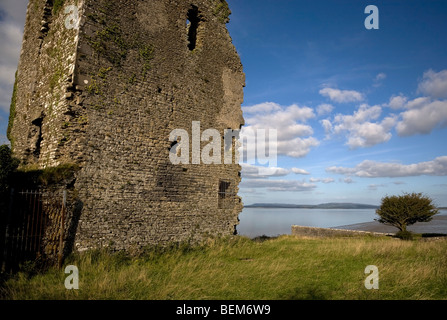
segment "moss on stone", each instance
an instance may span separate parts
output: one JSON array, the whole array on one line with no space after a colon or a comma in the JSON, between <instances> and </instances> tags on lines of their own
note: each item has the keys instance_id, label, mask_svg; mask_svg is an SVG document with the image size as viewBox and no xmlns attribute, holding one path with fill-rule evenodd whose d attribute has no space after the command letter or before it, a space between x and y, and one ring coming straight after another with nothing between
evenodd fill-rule
<instances>
[{"instance_id":1,"label":"moss on stone","mask_svg":"<svg viewBox=\"0 0 447 320\"><path fill-rule=\"evenodd\" d=\"M48 186L58 184L63 182L66 180L73 178L75 173L80 170L79 165L72 163L65 163L59 165L55 167L50 167L43 169L38 169L37 165L33 164L27 165L20 168L14 173L14 186L17 187L28 188L32 188L40 186Z\"/></svg>"},{"instance_id":2,"label":"moss on stone","mask_svg":"<svg viewBox=\"0 0 447 320\"><path fill-rule=\"evenodd\" d=\"M41 170L41 174L39 178L40 182L45 185L55 184L63 181L70 178L80 169L78 165L70 163L66 163L55 167L52 167Z\"/></svg>"},{"instance_id":3,"label":"moss on stone","mask_svg":"<svg viewBox=\"0 0 447 320\"><path fill-rule=\"evenodd\" d=\"M10 109L9 119L7 131L7 137L11 143L11 147L13 147L13 140L14 140L11 134L11 132L16 114L16 110L17 92L17 72L16 70L15 77L15 81L13 89L13 92L11 100Z\"/></svg>"},{"instance_id":4,"label":"moss on stone","mask_svg":"<svg viewBox=\"0 0 447 320\"><path fill-rule=\"evenodd\" d=\"M102 95L102 91L96 79L93 79L90 85L87 87L87 91L89 94Z\"/></svg>"},{"instance_id":5,"label":"moss on stone","mask_svg":"<svg viewBox=\"0 0 447 320\"><path fill-rule=\"evenodd\" d=\"M231 11L226 0L218 0L215 8L213 14L218 18L220 22L224 23L228 23L230 21L229 16L231 15Z\"/></svg>"},{"instance_id":6,"label":"moss on stone","mask_svg":"<svg viewBox=\"0 0 447 320\"><path fill-rule=\"evenodd\" d=\"M151 62L154 58L154 47L151 45L144 45L139 48L139 54L143 61L143 79L144 79L147 73L151 68Z\"/></svg>"},{"instance_id":7,"label":"moss on stone","mask_svg":"<svg viewBox=\"0 0 447 320\"><path fill-rule=\"evenodd\" d=\"M101 67L98 72L97 75L98 77L102 79L106 79L108 74L112 69L112 67L108 67L108 68Z\"/></svg>"},{"instance_id":8,"label":"moss on stone","mask_svg":"<svg viewBox=\"0 0 447 320\"><path fill-rule=\"evenodd\" d=\"M52 75L49 82L50 90L52 94L54 91L54 90L64 76L64 71L62 67L60 66L58 66Z\"/></svg>"},{"instance_id":9,"label":"moss on stone","mask_svg":"<svg viewBox=\"0 0 447 320\"><path fill-rule=\"evenodd\" d=\"M57 14L64 5L65 1L66 0L54 0L53 7L53 14Z\"/></svg>"},{"instance_id":10,"label":"moss on stone","mask_svg":"<svg viewBox=\"0 0 447 320\"><path fill-rule=\"evenodd\" d=\"M109 62L116 66L120 66L123 60L127 57L129 47L122 35L122 31L118 24L114 23L101 29L96 32L94 37L90 37L88 41L91 46L99 55L103 55Z\"/></svg>"}]
</instances>

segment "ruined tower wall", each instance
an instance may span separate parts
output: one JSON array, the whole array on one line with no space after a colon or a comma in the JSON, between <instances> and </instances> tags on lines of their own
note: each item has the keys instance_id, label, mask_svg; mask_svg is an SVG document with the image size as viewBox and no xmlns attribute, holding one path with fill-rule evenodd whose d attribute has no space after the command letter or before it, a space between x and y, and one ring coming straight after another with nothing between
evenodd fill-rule
<instances>
[{"instance_id":1,"label":"ruined tower wall","mask_svg":"<svg viewBox=\"0 0 447 320\"><path fill-rule=\"evenodd\" d=\"M232 234L238 222L238 215L242 208L241 200L237 195L241 167L237 164L172 164L168 156L173 143L168 139L173 129L184 129L193 137L192 122L200 120L201 130L212 128L223 134L225 129L239 129L243 122L241 106L243 96L244 76L241 63L225 25L229 14L226 2L219 0L161 1L103 0L65 1L64 5L73 4L79 8L80 18L79 30L64 28L66 16L63 9L53 17L42 43L57 52L37 51L36 29L40 29L38 11L43 12L44 0L31 0L25 34L30 40L25 40L18 75L18 98L12 132L14 153L27 163L44 167L70 162L78 163L80 167L73 185L82 208L75 239L75 246L79 249L110 245L118 249L192 239L200 239L204 234L221 235ZM37 140L33 135L33 123L37 123L33 114L42 119ZM29 88L32 78L37 83L33 89ZM202 141L201 146L207 145L209 141ZM219 193L223 184L225 193ZM37 152L28 146L36 146ZM37 11L31 11L33 5Z\"/></svg>"},{"instance_id":2,"label":"ruined tower wall","mask_svg":"<svg viewBox=\"0 0 447 320\"><path fill-rule=\"evenodd\" d=\"M75 161L80 152L80 144L68 150L64 145L67 139L64 129L64 123L66 123L68 106L67 95L72 87L78 37L78 31L74 29L66 29L65 24L66 17L63 13L64 7L53 7L53 0L30 0L28 5L26 22L20 59L16 77L16 97L15 102L11 107L12 118L10 123L8 133L15 154L25 165L37 167L49 167L70 161ZM79 5L81 1L72 0L65 3Z\"/></svg>"}]
</instances>

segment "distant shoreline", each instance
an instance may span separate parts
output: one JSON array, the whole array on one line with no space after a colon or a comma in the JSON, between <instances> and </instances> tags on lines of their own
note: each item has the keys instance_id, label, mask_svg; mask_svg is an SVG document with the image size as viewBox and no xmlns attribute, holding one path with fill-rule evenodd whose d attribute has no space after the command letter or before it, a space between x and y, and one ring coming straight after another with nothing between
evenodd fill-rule
<instances>
[{"instance_id":1,"label":"distant shoreline","mask_svg":"<svg viewBox=\"0 0 447 320\"><path fill-rule=\"evenodd\" d=\"M295 209L297 208L302 209L378 209L379 206L364 204L352 203L326 203L315 205L307 205L289 204L267 203L257 203L253 204L244 206L246 208L275 208L288 209L286 208Z\"/></svg>"},{"instance_id":2,"label":"distant shoreline","mask_svg":"<svg viewBox=\"0 0 447 320\"><path fill-rule=\"evenodd\" d=\"M447 216L443 215L435 215L431 221L427 222L419 222L412 225L408 226L408 230L417 233L426 234L430 234L447 235ZM394 233L399 230L395 227L382 224L376 221L370 221L372 222L359 223L348 225L334 227L329 229L337 229L354 230L370 232L390 233Z\"/></svg>"},{"instance_id":3,"label":"distant shoreline","mask_svg":"<svg viewBox=\"0 0 447 320\"><path fill-rule=\"evenodd\" d=\"M298 209L378 209L380 206L366 204L352 203L326 203L315 205L310 205L302 204L304 205L292 204L268 203L257 203L249 205L245 205L244 208L265 208ZM447 207L439 207L438 210L447 210Z\"/></svg>"}]
</instances>

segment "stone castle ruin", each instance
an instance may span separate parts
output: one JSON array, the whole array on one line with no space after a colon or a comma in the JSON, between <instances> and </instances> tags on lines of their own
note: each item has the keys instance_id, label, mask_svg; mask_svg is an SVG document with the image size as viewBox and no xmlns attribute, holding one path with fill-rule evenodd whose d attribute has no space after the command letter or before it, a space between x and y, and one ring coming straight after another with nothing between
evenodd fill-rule
<instances>
[{"instance_id":1,"label":"stone castle ruin","mask_svg":"<svg viewBox=\"0 0 447 320\"><path fill-rule=\"evenodd\" d=\"M74 247L79 250L104 246L123 249L148 245L201 239L205 235L228 235L234 233L243 203L237 195L241 169L236 160L231 164L171 163L169 155L176 141L170 141L170 132L181 128L192 136L192 122L200 122L201 129L213 128L222 133L227 129L239 129L244 123L241 107L245 79L241 63L226 27L230 10L224 0L29 0L22 49L17 74L8 133L14 156L21 160L21 169L42 169L70 165L76 168L71 177L55 187L68 190L70 214L66 219L66 241L71 237ZM201 141L203 147L210 141Z\"/></svg>"}]
</instances>

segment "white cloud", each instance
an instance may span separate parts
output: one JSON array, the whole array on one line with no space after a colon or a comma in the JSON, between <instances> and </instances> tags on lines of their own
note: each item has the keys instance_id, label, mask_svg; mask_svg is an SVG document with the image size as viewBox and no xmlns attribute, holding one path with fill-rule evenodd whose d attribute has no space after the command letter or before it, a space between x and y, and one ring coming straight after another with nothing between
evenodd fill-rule
<instances>
[{"instance_id":1,"label":"white cloud","mask_svg":"<svg viewBox=\"0 0 447 320\"><path fill-rule=\"evenodd\" d=\"M379 73L379 75L378 73L374 79L373 87L380 87L382 84L382 80L386 79L387 77L388 76L384 73Z\"/></svg>"},{"instance_id":2,"label":"white cloud","mask_svg":"<svg viewBox=\"0 0 447 320\"><path fill-rule=\"evenodd\" d=\"M2 21L0 24L0 38L2 42L2 46L0 46L0 64L16 69L21 48L22 40L23 33L21 28L13 23L9 22Z\"/></svg>"},{"instance_id":3,"label":"white cloud","mask_svg":"<svg viewBox=\"0 0 447 320\"><path fill-rule=\"evenodd\" d=\"M0 134L0 145L9 145L10 143L6 135L2 134Z\"/></svg>"},{"instance_id":4,"label":"white cloud","mask_svg":"<svg viewBox=\"0 0 447 320\"><path fill-rule=\"evenodd\" d=\"M278 167L265 167L244 163L240 163L242 168L241 173L242 178L251 179L263 179L271 177L277 177L284 176L288 175L292 173L299 175L309 175L310 173L304 169L296 168L287 169Z\"/></svg>"},{"instance_id":5,"label":"white cloud","mask_svg":"<svg viewBox=\"0 0 447 320\"><path fill-rule=\"evenodd\" d=\"M277 167L262 167L244 163L242 163L241 166L242 167L241 174L242 178L255 179L259 179L263 178L272 177L285 176L291 173L291 170L286 169Z\"/></svg>"},{"instance_id":6,"label":"white cloud","mask_svg":"<svg viewBox=\"0 0 447 320\"><path fill-rule=\"evenodd\" d=\"M333 131L333 127L331 121L328 119L324 119L320 121L320 122L325 131L326 137L327 139Z\"/></svg>"},{"instance_id":7,"label":"white cloud","mask_svg":"<svg viewBox=\"0 0 447 320\"><path fill-rule=\"evenodd\" d=\"M386 79L387 77L388 76L384 73L381 73L377 74L377 75L375 79L376 81L380 81Z\"/></svg>"},{"instance_id":8,"label":"white cloud","mask_svg":"<svg viewBox=\"0 0 447 320\"><path fill-rule=\"evenodd\" d=\"M366 160L357 165L353 168L339 167L334 166L332 167L326 168L326 171L331 173L370 178L385 177L403 177L427 175L432 176L447 176L447 156L442 156L430 161L407 165L399 163L388 163Z\"/></svg>"},{"instance_id":9,"label":"white cloud","mask_svg":"<svg viewBox=\"0 0 447 320\"><path fill-rule=\"evenodd\" d=\"M392 109L400 109L404 107L407 101L407 99L406 97L402 95L397 95L399 96L392 96L390 99L389 104L384 104Z\"/></svg>"},{"instance_id":10,"label":"white cloud","mask_svg":"<svg viewBox=\"0 0 447 320\"><path fill-rule=\"evenodd\" d=\"M309 182L314 183L322 182L323 183L327 184L335 182L335 179L331 178L313 178L313 177L309 179Z\"/></svg>"},{"instance_id":11,"label":"white cloud","mask_svg":"<svg viewBox=\"0 0 447 320\"><path fill-rule=\"evenodd\" d=\"M409 101L404 105L405 109L409 109L407 110L414 109L420 109L422 108L432 100L428 97L419 97Z\"/></svg>"},{"instance_id":12,"label":"white cloud","mask_svg":"<svg viewBox=\"0 0 447 320\"><path fill-rule=\"evenodd\" d=\"M385 107L389 107L393 110L401 110L398 114L391 113L383 119L379 121L382 111L382 106L370 106L363 104L351 115L338 114L332 119L325 119L320 122L325 131L327 140L331 134L346 134L347 144L351 149L372 146L389 141L392 136L391 132L394 128L399 136L409 136L417 134L430 134L434 129L447 127L447 100L440 99L447 97L447 70L436 72L429 70L424 73L423 78L420 82L418 91L427 95L410 100L402 94L391 96L388 103L381 104ZM320 93L340 102L353 101L362 97L360 93L355 91L342 91L325 87ZM386 78L386 74L378 74L375 79L382 80Z\"/></svg>"},{"instance_id":13,"label":"white cloud","mask_svg":"<svg viewBox=\"0 0 447 320\"><path fill-rule=\"evenodd\" d=\"M9 113L10 105L12 94L13 86L5 85L4 85L0 82L0 109L1 109L6 112Z\"/></svg>"},{"instance_id":14,"label":"white cloud","mask_svg":"<svg viewBox=\"0 0 447 320\"><path fill-rule=\"evenodd\" d=\"M397 123L396 130L400 136L408 136L416 134L428 134L437 127L447 127L447 100L441 101L435 101L431 102L425 98L419 98L417 102L413 101L409 103L411 105L409 110L405 111L400 114L401 120Z\"/></svg>"},{"instance_id":15,"label":"white cloud","mask_svg":"<svg viewBox=\"0 0 447 320\"><path fill-rule=\"evenodd\" d=\"M418 87L418 91L433 98L447 98L447 70L443 70L438 73L430 69L423 74L423 78Z\"/></svg>"},{"instance_id":16,"label":"white cloud","mask_svg":"<svg viewBox=\"0 0 447 320\"><path fill-rule=\"evenodd\" d=\"M387 117L380 122L370 122L376 120L380 117L382 110L381 106L373 106L371 107L363 103L353 115L336 115L332 124L326 121L322 123L327 132L333 125L333 132L336 134L347 133L347 144L352 150L361 147L369 147L386 142L392 137L391 130L396 122L396 118L392 116Z\"/></svg>"},{"instance_id":17,"label":"white cloud","mask_svg":"<svg viewBox=\"0 0 447 320\"><path fill-rule=\"evenodd\" d=\"M379 190L377 189L380 187L386 187L386 185L384 184L371 184L368 186L368 190L373 191Z\"/></svg>"},{"instance_id":18,"label":"white cloud","mask_svg":"<svg viewBox=\"0 0 447 320\"><path fill-rule=\"evenodd\" d=\"M12 23L0 22L0 43L3 43L0 47L0 108L7 112L9 111L10 100L11 98L14 81L14 76L17 66L21 47L22 39L22 33L19 27L13 25Z\"/></svg>"},{"instance_id":19,"label":"white cloud","mask_svg":"<svg viewBox=\"0 0 447 320\"><path fill-rule=\"evenodd\" d=\"M258 190L257 190L253 188L244 188L240 190L241 193L248 194L258 194Z\"/></svg>"},{"instance_id":20,"label":"white cloud","mask_svg":"<svg viewBox=\"0 0 447 320\"><path fill-rule=\"evenodd\" d=\"M317 110L317 112L318 116L322 116L328 114L329 114L334 110L334 106L333 106L330 104L322 104L318 106L316 110Z\"/></svg>"},{"instance_id":21,"label":"white cloud","mask_svg":"<svg viewBox=\"0 0 447 320\"><path fill-rule=\"evenodd\" d=\"M246 107L242 107L244 114L267 113L270 113L274 111L279 111L282 109L281 106L275 103L271 102L266 102L264 103L259 104L252 106Z\"/></svg>"},{"instance_id":22,"label":"white cloud","mask_svg":"<svg viewBox=\"0 0 447 320\"><path fill-rule=\"evenodd\" d=\"M351 178L351 177L347 177L342 180L344 183L351 184L356 182Z\"/></svg>"},{"instance_id":23,"label":"white cloud","mask_svg":"<svg viewBox=\"0 0 447 320\"><path fill-rule=\"evenodd\" d=\"M14 80L14 75L17 68L23 35L23 28L26 14L27 0L0 1L0 10L3 14L2 21L0 21L0 97L0 109L8 113L12 92Z\"/></svg>"},{"instance_id":24,"label":"white cloud","mask_svg":"<svg viewBox=\"0 0 447 320\"><path fill-rule=\"evenodd\" d=\"M303 169L297 168L292 168L291 171L296 174L304 175L308 175L311 174L307 171Z\"/></svg>"},{"instance_id":25,"label":"white cloud","mask_svg":"<svg viewBox=\"0 0 447 320\"><path fill-rule=\"evenodd\" d=\"M26 11L27 5L29 1L27 0L11 0L7 1L3 0L0 3L0 11L1 11L5 12L7 17L11 20L20 25L23 26L25 21L26 15Z\"/></svg>"},{"instance_id":26,"label":"white cloud","mask_svg":"<svg viewBox=\"0 0 447 320\"><path fill-rule=\"evenodd\" d=\"M400 119L396 126L397 133L401 136L409 136L417 134L429 134L436 128L442 128L447 126L447 100L440 100L440 98L447 98L447 70L443 70L437 73L432 70L429 70L424 73L423 78L419 84L418 91L426 95L409 101L397 101L395 97L396 106L401 106L407 110L400 113Z\"/></svg>"},{"instance_id":27,"label":"white cloud","mask_svg":"<svg viewBox=\"0 0 447 320\"><path fill-rule=\"evenodd\" d=\"M370 106L366 104L359 105L358 111L355 111L353 115L343 115L339 114L334 118L335 122L342 123L347 126L351 126L355 124L362 123L371 120L375 120L379 118L383 109L379 106Z\"/></svg>"},{"instance_id":28,"label":"white cloud","mask_svg":"<svg viewBox=\"0 0 447 320\"><path fill-rule=\"evenodd\" d=\"M256 179L249 180L243 180L240 184L241 189L245 190L245 188L252 189L265 188L269 191L276 192L292 191L293 192L312 191L316 188L315 184L304 182L306 181L290 180L278 180Z\"/></svg>"},{"instance_id":29,"label":"white cloud","mask_svg":"<svg viewBox=\"0 0 447 320\"><path fill-rule=\"evenodd\" d=\"M323 96L327 97L331 100L335 102L341 103L356 102L363 101L364 99L363 95L359 92L351 90L342 90L330 88L324 88L319 91L319 93Z\"/></svg>"},{"instance_id":30,"label":"white cloud","mask_svg":"<svg viewBox=\"0 0 447 320\"><path fill-rule=\"evenodd\" d=\"M313 131L312 127L305 122L315 117L314 110L306 106L301 107L295 104L287 107L283 107L274 103L264 103L262 104L244 108L248 111L245 120L246 124L241 131L242 136L246 136L251 132L256 133L260 130L264 130L267 136L269 129L273 129L277 130L277 139L276 144L266 139L269 143L268 147L276 146L278 155L286 155L292 157L304 157L310 152L311 148L319 145L319 141L316 138L312 137ZM254 154L253 150L249 149L249 154ZM254 144L245 147L254 148Z\"/></svg>"},{"instance_id":31,"label":"white cloud","mask_svg":"<svg viewBox=\"0 0 447 320\"><path fill-rule=\"evenodd\" d=\"M278 140L277 147L278 155L286 155L291 157L298 158L304 157L310 152L312 147L317 147L320 143L317 138L311 137L305 138L301 138L297 137L289 140Z\"/></svg>"}]
</instances>

